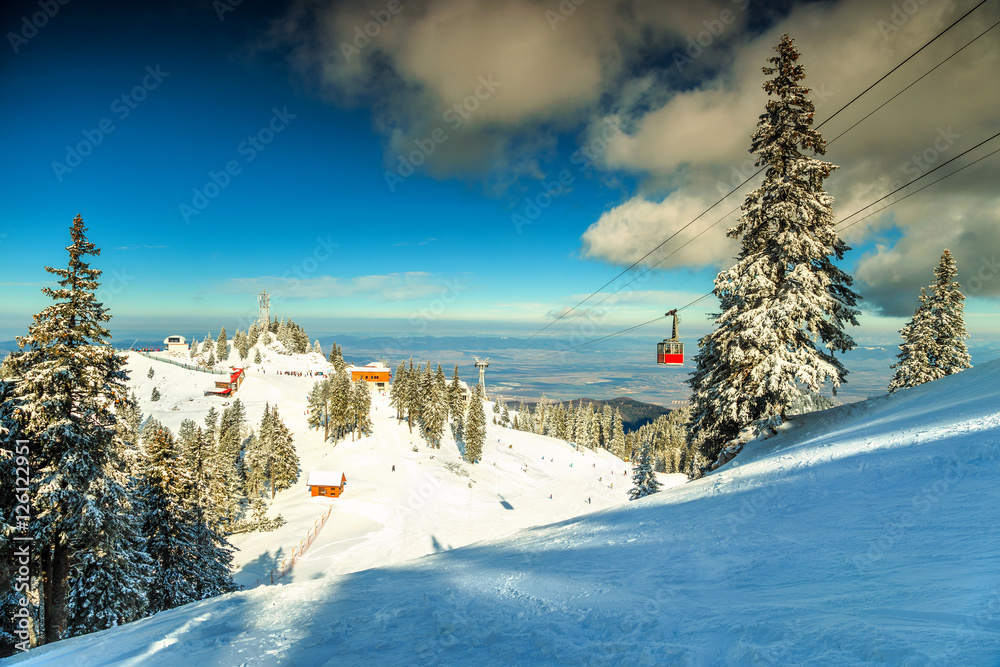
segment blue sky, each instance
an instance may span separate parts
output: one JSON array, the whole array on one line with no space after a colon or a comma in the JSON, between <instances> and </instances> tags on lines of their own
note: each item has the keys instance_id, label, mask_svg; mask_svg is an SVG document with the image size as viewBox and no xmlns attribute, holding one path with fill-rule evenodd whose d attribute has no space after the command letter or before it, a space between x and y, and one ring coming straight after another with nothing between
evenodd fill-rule
<instances>
[{"instance_id":1,"label":"blue sky","mask_svg":"<svg viewBox=\"0 0 1000 667\"><path fill-rule=\"evenodd\" d=\"M212 2L166 4L162 7L68 2L27 40L25 22L42 10L37 2L15 3L3 11L4 209L0 229L0 339L22 333L31 315L47 305L38 288L50 282L43 265L64 266L69 223L80 212L103 253L94 263L106 273L102 296L115 317L113 329L157 333L245 326L261 287L275 295L273 312L307 324L314 333L525 334L547 324L554 313L574 304L689 219L729 167L725 158L689 159L677 138L665 135L661 162L645 156L641 145L657 114L674 114L670 126L710 144L714 133L695 112L686 131L676 108L684 95L717 91L742 72L743 53L762 54L771 32L813 20L822 11L845 23L862 11L849 3L791 3L767 12L727 0L695 10L666 2L650 30L660 40L615 42L616 57L587 69L580 45L602 41L600 10L583 5L563 23L551 23L559 3L497 2L484 19L482 2L450 3L465 19L444 36L423 34L449 20L442 1L398 5L400 11L349 61L342 46L389 3L239 4L220 18ZM903 247L905 239L921 238L920 223L912 213L899 219L883 216L851 241L857 248L844 264L852 271L862 259L879 308L927 283L940 247ZM599 319L599 330L613 330L649 319L705 293L728 251L719 236L708 235L654 273ZM538 22L525 32L557 40L525 67L513 68L503 25L523 23L522 12ZM996 336L994 285L984 282L983 297L970 300L970 326ZM672 221L651 224L647 237L617 225L636 202L667 212ZM914 17L911 34L878 51L886 64L946 17ZM400 156L433 144L435 149L413 175L386 183ZM870 315L860 336L891 336L903 319ZM527 213L562 176L561 190L530 224L518 227L511 215ZM692 63L676 66L689 37L719 28ZM747 103L741 128L744 155L759 108ZM749 75L734 91L755 102L761 79ZM846 208L865 199L847 181L841 187ZM701 331L709 299L684 318ZM830 49L804 27L803 51ZM712 222L739 202L734 198L705 218ZM454 103L464 104L468 118L457 127ZM856 146L835 159L867 159ZM600 132L613 120L617 129L605 145ZM956 251L960 265L979 261L973 254ZM580 148L597 148L583 169ZM849 86L839 85L835 102L848 100ZM480 88L496 68L497 88ZM672 204L683 195L690 206Z\"/></svg>"}]
</instances>

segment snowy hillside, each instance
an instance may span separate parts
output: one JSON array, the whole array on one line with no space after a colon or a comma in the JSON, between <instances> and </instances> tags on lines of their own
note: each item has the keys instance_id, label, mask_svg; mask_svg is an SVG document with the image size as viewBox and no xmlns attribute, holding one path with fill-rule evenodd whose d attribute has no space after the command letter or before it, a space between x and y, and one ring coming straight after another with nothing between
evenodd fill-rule
<instances>
[{"instance_id":1,"label":"snowy hillside","mask_svg":"<svg viewBox=\"0 0 1000 667\"><path fill-rule=\"evenodd\" d=\"M986 665L1000 663L1000 513L996 491L1000 470L1000 361L887 397L794 419L778 437L748 445L738 459L709 476L636 502L611 506L612 497L593 496L598 512L392 565L250 590L182 607L122 627L44 647L10 663L101 665L361 664L374 658L384 663L525 664L566 662L584 664L941 664ZM473 493L462 498L454 482L436 496L440 513L401 513L393 529L414 537L430 528L446 542L461 531L452 526L460 507L474 507L502 496L518 511L555 512L602 488L584 475L546 482L564 455L586 471L587 456L566 451L544 465L519 450L541 445L531 438L477 469ZM371 442L343 443L327 455L330 465L362 465L366 447L389 448L393 456L406 454L405 437L383 420ZM388 496L394 506L408 502L410 491L386 485L384 467L357 472L354 507ZM398 460L410 486L422 483L431 467L427 452ZM535 482L516 484L515 455L528 463ZM382 541L372 538L363 552L378 566ZM366 515L385 532L393 519ZM500 510L479 520L491 525L504 515ZM507 525L482 526L484 535Z\"/></svg>"},{"instance_id":2,"label":"snowy hillside","mask_svg":"<svg viewBox=\"0 0 1000 667\"><path fill-rule=\"evenodd\" d=\"M306 395L317 378L308 376L309 371L333 372L319 354L284 356L270 355L263 364L251 367L238 395L246 407L249 424L258 424L266 404L276 405L292 432L302 468L298 484L277 494L270 516L280 514L288 522L275 531L232 536L231 542L237 547L235 579L247 588L259 584L298 545L331 504L335 507L318 538L280 582L308 581L326 573L345 573L389 564L484 539L500 537L517 529L557 521L626 502L633 468L606 452L577 451L561 440L488 425L482 464L471 466L463 461L455 443L447 433L439 450L429 450L416 430L411 436L405 423L398 423L386 397L373 396L373 434L355 441L323 442L321 433L306 426ZM132 353L129 362L134 386L143 411L176 431L185 418L201 423L211 405L220 410L230 399L201 396L204 389L211 388L216 376L163 363ZM310 498L306 483L310 469L345 472L349 489L340 499ZM682 483L683 476L662 476L665 483ZM155 385L163 398L155 402L148 400ZM153 378L146 377L149 366L155 370Z\"/></svg>"}]
</instances>

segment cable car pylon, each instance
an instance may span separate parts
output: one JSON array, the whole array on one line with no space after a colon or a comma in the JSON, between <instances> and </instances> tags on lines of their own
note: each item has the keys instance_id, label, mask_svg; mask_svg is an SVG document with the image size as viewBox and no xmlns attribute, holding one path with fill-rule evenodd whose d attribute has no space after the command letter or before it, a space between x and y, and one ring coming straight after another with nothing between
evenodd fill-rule
<instances>
[{"instance_id":1,"label":"cable car pylon","mask_svg":"<svg viewBox=\"0 0 1000 667\"><path fill-rule=\"evenodd\" d=\"M657 344L657 365L682 366L684 362L683 344L679 339L678 330L679 318L676 308L664 314L673 317L672 337Z\"/></svg>"}]
</instances>

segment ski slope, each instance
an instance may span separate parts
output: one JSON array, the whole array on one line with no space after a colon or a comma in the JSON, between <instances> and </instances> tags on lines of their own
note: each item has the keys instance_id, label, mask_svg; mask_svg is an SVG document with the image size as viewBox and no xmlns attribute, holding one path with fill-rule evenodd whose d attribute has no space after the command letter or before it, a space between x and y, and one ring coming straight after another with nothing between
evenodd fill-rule
<instances>
[{"instance_id":1,"label":"ski slope","mask_svg":"<svg viewBox=\"0 0 1000 667\"><path fill-rule=\"evenodd\" d=\"M11 660L13 664L339 665L368 663L373 658L388 664L618 664L1000 665L1000 510L996 492L1000 469L1000 362L992 362L911 390L798 418L771 439L750 443L739 457L713 474L633 503L611 504L598 511L409 560L338 574L333 564L311 580L244 591L175 609L116 629L61 642ZM514 504L550 508L547 489L525 487ZM439 525L428 510L424 525L447 536L453 513L444 512ZM423 471L425 456L400 464ZM498 464L497 480L517 478ZM487 461L477 486L490 485ZM378 540L367 541L378 558Z\"/></svg>"},{"instance_id":2,"label":"ski slope","mask_svg":"<svg viewBox=\"0 0 1000 667\"><path fill-rule=\"evenodd\" d=\"M606 452L578 451L564 441L492 425L492 409L487 405L488 425L482 463L472 466L463 461L460 450L447 430L440 449L428 449L416 428L411 435L405 422L398 423L386 397L373 393L372 413L373 433L356 441L324 442L320 431L309 429L306 422L306 395L318 378L286 374L282 372L332 371L319 354L303 355L271 355L263 364L252 367L237 395L246 407L248 424L256 428L266 405L276 406L292 433L302 469L297 484L277 494L268 516L281 515L287 523L274 531L231 536L231 542L237 549L235 579L247 589L271 580L269 574L299 545L332 503L334 509L303 557L279 580L284 584L311 580L328 573L340 574L390 564L485 539L495 539L518 529L556 521L626 502L633 468ZM131 353L129 359L131 382L143 410L176 432L184 418L200 424L213 404L220 413L231 400L201 395L218 377L164 363ZM306 483L310 469L344 472L348 480L344 495L337 499L311 497ZM684 483L682 475L661 475L664 485ZM155 385L163 398L156 402L148 400ZM148 367L154 367L154 378L147 378Z\"/></svg>"}]
</instances>

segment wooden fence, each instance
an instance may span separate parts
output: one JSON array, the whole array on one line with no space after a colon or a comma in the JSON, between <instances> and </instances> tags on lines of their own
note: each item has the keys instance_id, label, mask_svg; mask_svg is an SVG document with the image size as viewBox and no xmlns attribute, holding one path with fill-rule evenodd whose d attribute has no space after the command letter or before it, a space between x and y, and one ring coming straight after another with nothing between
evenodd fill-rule
<instances>
[{"instance_id":1,"label":"wooden fence","mask_svg":"<svg viewBox=\"0 0 1000 667\"><path fill-rule=\"evenodd\" d=\"M280 564L269 572L267 581L263 582L259 579L256 581L255 588L263 583L270 584L276 583L279 579L290 571L298 560L301 558L316 539L320 530L326 523L333 509L332 503L320 518L315 521L313 527L309 529L305 538L294 548L289 556L283 559Z\"/></svg>"}]
</instances>

